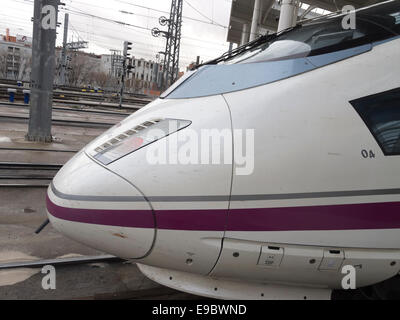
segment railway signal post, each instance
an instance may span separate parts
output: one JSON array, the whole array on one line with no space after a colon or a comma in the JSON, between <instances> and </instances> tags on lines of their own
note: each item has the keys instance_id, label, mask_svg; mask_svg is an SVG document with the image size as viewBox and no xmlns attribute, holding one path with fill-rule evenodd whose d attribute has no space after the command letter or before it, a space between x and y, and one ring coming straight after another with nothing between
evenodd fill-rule
<instances>
[{"instance_id":1,"label":"railway signal post","mask_svg":"<svg viewBox=\"0 0 400 320\"><path fill-rule=\"evenodd\" d=\"M132 68L131 64L127 65L127 61L130 55L129 51L132 50L132 42L125 41L124 43L122 67L121 81L120 98L119 107L122 108L122 104L124 88L125 84L125 77L127 73L127 70L129 70L129 73Z\"/></svg>"},{"instance_id":2,"label":"railway signal post","mask_svg":"<svg viewBox=\"0 0 400 320\"><path fill-rule=\"evenodd\" d=\"M53 85L55 69L55 52L56 34L58 11L58 6L62 4L59 0L34 0L33 30L32 59L31 92L31 102L29 124L29 129L26 137L27 141L52 142L52 137L51 133L52 117Z\"/></svg>"}]
</instances>

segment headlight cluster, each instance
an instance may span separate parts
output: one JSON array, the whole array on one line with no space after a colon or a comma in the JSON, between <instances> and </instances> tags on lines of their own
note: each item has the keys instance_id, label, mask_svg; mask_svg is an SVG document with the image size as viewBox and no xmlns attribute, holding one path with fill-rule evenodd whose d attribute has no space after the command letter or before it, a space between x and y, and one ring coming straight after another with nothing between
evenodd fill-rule
<instances>
[{"instance_id":1,"label":"headlight cluster","mask_svg":"<svg viewBox=\"0 0 400 320\"><path fill-rule=\"evenodd\" d=\"M173 133L185 128L191 124L191 121L187 120L173 119L157 119L153 120L150 120L143 123L121 133L103 143L89 152L90 156L101 162L102 164L107 165L135 151L148 145Z\"/></svg>"}]
</instances>

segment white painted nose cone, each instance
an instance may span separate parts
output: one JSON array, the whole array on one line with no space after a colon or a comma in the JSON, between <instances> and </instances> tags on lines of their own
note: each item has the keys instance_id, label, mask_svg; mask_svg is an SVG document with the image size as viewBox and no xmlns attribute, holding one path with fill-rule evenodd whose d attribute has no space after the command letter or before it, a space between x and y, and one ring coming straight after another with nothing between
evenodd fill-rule
<instances>
[{"instance_id":1,"label":"white painted nose cone","mask_svg":"<svg viewBox=\"0 0 400 320\"><path fill-rule=\"evenodd\" d=\"M54 179L48 190L47 207L49 218L55 228L68 237L94 248L123 258L140 258L146 256L152 247L155 235L154 214L149 204L137 188L122 178L92 160L85 153L80 152L61 169Z\"/></svg>"}]
</instances>

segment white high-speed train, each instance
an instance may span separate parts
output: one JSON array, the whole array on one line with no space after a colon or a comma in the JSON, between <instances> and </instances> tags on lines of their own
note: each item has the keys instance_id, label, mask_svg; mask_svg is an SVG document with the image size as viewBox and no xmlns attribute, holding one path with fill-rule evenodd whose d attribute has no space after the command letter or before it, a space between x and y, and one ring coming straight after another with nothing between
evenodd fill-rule
<instances>
[{"instance_id":1,"label":"white high-speed train","mask_svg":"<svg viewBox=\"0 0 400 320\"><path fill-rule=\"evenodd\" d=\"M338 14L307 22L275 35L264 36L188 73L159 98L109 130L83 149L60 170L48 190L47 205L49 219L55 228L70 238L113 255L135 261L146 276L166 286L203 296L230 299L330 299L332 290L342 288L344 266L354 266L357 287L368 286L396 276L400 268L400 2L389 1L356 11L356 29L343 29L343 15ZM224 161L204 161L219 151ZM213 133L206 140L204 132Z\"/></svg>"}]
</instances>

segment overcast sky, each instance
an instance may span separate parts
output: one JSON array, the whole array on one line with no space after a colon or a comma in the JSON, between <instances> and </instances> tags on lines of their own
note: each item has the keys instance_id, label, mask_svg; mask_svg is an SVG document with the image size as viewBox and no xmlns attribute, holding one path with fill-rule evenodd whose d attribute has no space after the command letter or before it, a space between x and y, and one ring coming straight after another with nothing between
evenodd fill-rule
<instances>
[{"instance_id":1,"label":"overcast sky","mask_svg":"<svg viewBox=\"0 0 400 320\"><path fill-rule=\"evenodd\" d=\"M166 27L160 26L158 20L161 15L169 16L171 1L167 0L62 0L67 5L60 10L59 22L63 23L65 12L70 14L69 40L81 39L89 42L89 49L84 50L100 54L108 54L110 49L122 49L123 41L127 40L134 43L132 54L137 57L155 60L157 52L165 50L165 38L153 38L149 29L156 27L166 31ZM201 56L201 60L207 60L214 58L228 50L228 45L226 41L232 0L183 0L183 17L181 52L181 69L196 59L197 55ZM0 33L4 34L8 26L12 35L19 34L32 36L32 27L31 18L33 14L33 0L1 0L2 8L0 15ZM100 19L98 17L124 22L135 26L124 26ZM58 31L57 45L61 45L63 31L60 27ZM87 17L88 13L97 17ZM125 11L132 14L123 13L119 11Z\"/></svg>"}]
</instances>

